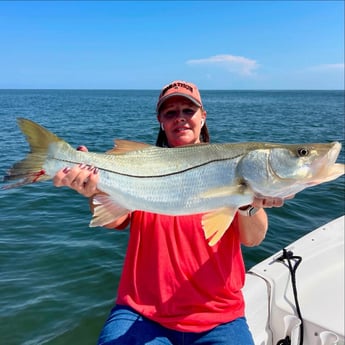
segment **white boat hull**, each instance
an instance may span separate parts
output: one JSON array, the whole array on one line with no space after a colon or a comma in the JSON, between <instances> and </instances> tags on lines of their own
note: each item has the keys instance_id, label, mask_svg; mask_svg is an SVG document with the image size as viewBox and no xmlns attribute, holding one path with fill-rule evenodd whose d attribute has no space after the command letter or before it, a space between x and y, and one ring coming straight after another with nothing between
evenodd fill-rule
<instances>
[{"instance_id":1,"label":"white boat hull","mask_svg":"<svg viewBox=\"0 0 345 345\"><path fill-rule=\"evenodd\" d=\"M276 345L282 339L289 337L292 345L300 345L301 328L299 324L303 323L303 345L329 345L333 344L344 345L344 223L345 217L343 216L311 232L290 245L285 249L295 255L303 258L296 271L296 288L302 320L298 315L292 285L292 281L287 261L276 260L282 256L282 251L266 259L249 270L246 275L246 283L244 289L246 304L246 316L256 345Z\"/></svg>"}]
</instances>

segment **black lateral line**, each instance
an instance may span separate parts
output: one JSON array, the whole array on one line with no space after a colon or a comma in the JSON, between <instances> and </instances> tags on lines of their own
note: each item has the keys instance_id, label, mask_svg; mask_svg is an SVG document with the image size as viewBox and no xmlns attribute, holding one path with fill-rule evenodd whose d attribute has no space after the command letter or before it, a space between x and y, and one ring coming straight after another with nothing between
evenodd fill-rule
<instances>
[{"instance_id":1,"label":"black lateral line","mask_svg":"<svg viewBox=\"0 0 345 345\"><path fill-rule=\"evenodd\" d=\"M229 160L229 158L222 158L224 159L218 158L220 159L215 159L195 166L182 170L175 172L159 175L152 175L146 176L127 174L113 171L109 169L106 169L97 167L97 168L106 172L112 173L123 176L137 178L155 178L166 177L176 175L182 173L198 168L202 166L207 165L218 162ZM72 163L76 164L76 162L54 158L58 160L63 162ZM240 154L236 156L231 158L231 159L235 159L241 156L241 154Z\"/></svg>"}]
</instances>

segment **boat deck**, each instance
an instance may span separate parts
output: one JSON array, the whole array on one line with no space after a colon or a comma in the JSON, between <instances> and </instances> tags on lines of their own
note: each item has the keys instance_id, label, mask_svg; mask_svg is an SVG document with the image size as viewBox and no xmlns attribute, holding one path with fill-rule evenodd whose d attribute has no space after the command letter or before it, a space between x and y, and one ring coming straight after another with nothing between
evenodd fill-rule
<instances>
[{"instance_id":1,"label":"boat deck","mask_svg":"<svg viewBox=\"0 0 345 345\"><path fill-rule=\"evenodd\" d=\"M293 252L293 255L301 256L302 260L296 271L296 282L297 292L304 328L304 345L335 344L344 344L344 221L345 217L343 216L313 231L290 245L286 249ZM279 252L250 269L247 275L247 281L244 290L247 307L246 311L248 322L254 336L256 344L265 345L275 344L287 335L298 344L299 332L299 320L296 310L290 275L287 262L277 260L283 253Z\"/></svg>"}]
</instances>

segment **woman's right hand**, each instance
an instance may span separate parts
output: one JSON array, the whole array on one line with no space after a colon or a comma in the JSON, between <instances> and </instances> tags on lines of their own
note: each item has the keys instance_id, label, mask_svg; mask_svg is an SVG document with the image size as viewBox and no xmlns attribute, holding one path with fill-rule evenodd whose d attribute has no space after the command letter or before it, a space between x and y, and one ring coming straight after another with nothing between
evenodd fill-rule
<instances>
[{"instance_id":1,"label":"woman's right hand","mask_svg":"<svg viewBox=\"0 0 345 345\"><path fill-rule=\"evenodd\" d=\"M80 164L70 168L66 167L58 171L54 177L53 182L56 187L66 186L77 191L79 193L86 197L91 197L97 194L102 192L97 189L97 185L99 178L98 169L84 164ZM118 218L112 222L107 224L103 226L110 229L123 229L129 224L130 220L130 212L125 215ZM86 152L89 150L84 146L80 146L76 150ZM94 207L90 198L90 204L91 212L94 213Z\"/></svg>"},{"instance_id":2,"label":"woman's right hand","mask_svg":"<svg viewBox=\"0 0 345 345\"><path fill-rule=\"evenodd\" d=\"M53 179L53 184L57 187L67 186L68 187L75 190L79 193L86 197L90 197L95 194L101 192L97 189L97 185L99 178L98 169L81 163L71 168L67 167L62 169L57 172ZM88 149L84 146L80 146L76 149L87 153Z\"/></svg>"}]
</instances>

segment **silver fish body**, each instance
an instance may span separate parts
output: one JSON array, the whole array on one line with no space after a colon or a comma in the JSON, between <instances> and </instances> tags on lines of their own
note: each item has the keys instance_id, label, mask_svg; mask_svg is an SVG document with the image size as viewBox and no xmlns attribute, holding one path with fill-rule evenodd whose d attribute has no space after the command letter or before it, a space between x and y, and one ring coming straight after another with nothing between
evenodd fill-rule
<instances>
[{"instance_id":1,"label":"silver fish body","mask_svg":"<svg viewBox=\"0 0 345 345\"><path fill-rule=\"evenodd\" d=\"M206 236L212 245L217 242L231 222L237 209L252 202L255 196L285 198L311 186L332 180L344 174L344 165L335 163L341 149L340 142L309 144L243 143L205 144L173 148L162 148L118 140L118 145L111 153L105 154L76 151L68 144L34 122L20 118L19 124L29 141L32 153L24 160L14 165L5 179L9 180L24 177L24 184L50 178L63 167L82 163L99 168L99 180L98 189L105 192L107 196L101 195L94 197L95 211L91 226L103 225L131 211L138 210L171 215L184 215L202 213L208 214L203 223ZM219 225L217 221L219 215L225 215L226 221Z\"/></svg>"},{"instance_id":2,"label":"silver fish body","mask_svg":"<svg viewBox=\"0 0 345 345\"><path fill-rule=\"evenodd\" d=\"M293 144L285 145L265 143L249 143L198 145L176 148L163 148L151 147L121 155L109 155L89 153L83 153L70 149L67 158L58 155L67 151L54 147L55 157L49 157L44 168L51 177L60 169L65 166L68 159L72 165L82 162L99 167L100 173L99 189L105 191L120 204L129 210L143 210L158 213L177 215L207 212L225 206L237 208L252 202L255 196L284 198L311 186L339 176L343 173L343 165L334 164L342 145L336 142L327 144ZM302 152L302 157L297 151Z\"/></svg>"}]
</instances>

